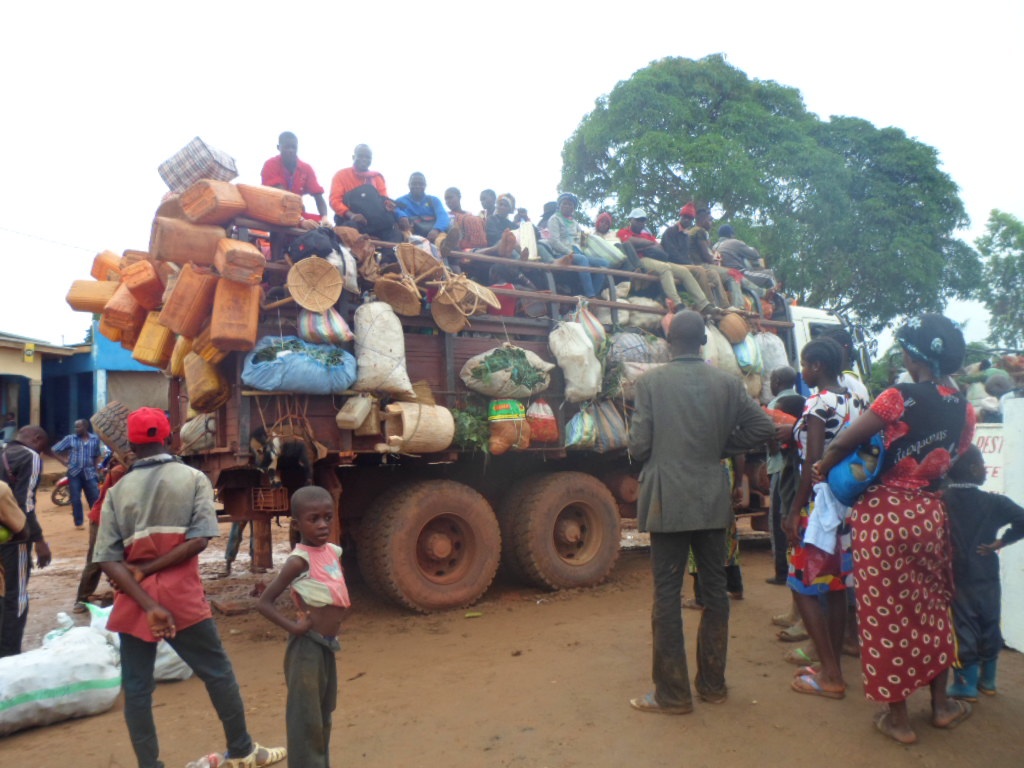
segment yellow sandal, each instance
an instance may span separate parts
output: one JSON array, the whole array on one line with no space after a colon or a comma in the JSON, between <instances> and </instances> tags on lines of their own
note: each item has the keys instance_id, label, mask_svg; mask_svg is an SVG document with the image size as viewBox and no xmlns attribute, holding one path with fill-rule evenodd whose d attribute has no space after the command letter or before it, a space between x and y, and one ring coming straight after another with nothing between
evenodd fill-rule
<instances>
[{"instance_id":1,"label":"yellow sandal","mask_svg":"<svg viewBox=\"0 0 1024 768\"><path fill-rule=\"evenodd\" d=\"M222 768L263 768L279 762L285 759L288 751L283 747L268 748L254 742L253 751L247 756L243 758L227 758L221 763ZM261 750L266 755L263 761L259 759Z\"/></svg>"}]
</instances>

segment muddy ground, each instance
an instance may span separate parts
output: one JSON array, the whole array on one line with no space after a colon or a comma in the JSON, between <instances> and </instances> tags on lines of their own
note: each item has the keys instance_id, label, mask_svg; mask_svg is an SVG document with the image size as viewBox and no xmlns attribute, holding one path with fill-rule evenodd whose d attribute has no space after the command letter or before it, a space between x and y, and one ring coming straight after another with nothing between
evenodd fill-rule
<instances>
[{"instance_id":1,"label":"muddy ground","mask_svg":"<svg viewBox=\"0 0 1024 768\"><path fill-rule=\"evenodd\" d=\"M795 668L781 659L788 646L778 641L769 618L787 607L787 590L764 583L770 572L770 553L761 545L750 545L743 554L746 599L733 603L728 673L730 699L723 705L698 704L691 716L671 717L634 712L627 700L650 690L650 581L646 550L625 551L607 584L593 589L555 595L499 581L473 610L479 618L460 610L431 616L414 615L382 602L350 575L353 607L344 628L339 665L341 688L332 741L333 765L402 768L418 766L552 768L634 765L743 768L747 766L838 765L848 768L883 766L1016 766L1024 764L1020 720L1024 712L1024 656L1006 651L1000 661L1000 695L977 704L974 716L952 733L927 725L927 697L919 691L909 703L921 741L911 748L899 747L873 730L874 705L863 698L857 659L843 658L850 689L845 700L832 701L794 693L788 688ZM284 686L281 668L286 635L254 612L216 618L242 687L253 737L266 744L284 744ZM119 703L109 713L14 734L0 741L4 765L102 767L135 766ZM70 610L86 546L86 533L73 530L68 508L56 508L42 503L41 518L55 555L53 565L32 575L28 648L36 647L60 610ZM222 748L222 735L201 683L195 679L157 686L155 711L166 765L178 768L203 753ZM249 574L244 554L234 576L221 580L223 537L202 556L210 598L245 600L255 584L269 577ZM686 635L692 663L697 614L686 610ZM286 557L284 529L276 529L275 563Z\"/></svg>"}]
</instances>

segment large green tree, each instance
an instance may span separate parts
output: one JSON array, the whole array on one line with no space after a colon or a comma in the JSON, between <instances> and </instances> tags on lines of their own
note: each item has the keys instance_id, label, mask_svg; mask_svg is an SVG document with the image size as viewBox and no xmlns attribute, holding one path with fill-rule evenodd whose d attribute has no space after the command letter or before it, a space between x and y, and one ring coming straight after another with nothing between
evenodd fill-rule
<instances>
[{"instance_id":1,"label":"large green tree","mask_svg":"<svg viewBox=\"0 0 1024 768\"><path fill-rule=\"evenodd\" d=\"M645 209L655 227L673 222L682 203L692 199L707 202L749 242L759 247L785 283L788 292L804 302L853 314L874 330L898 317L941 308L949 298L968 296L976 287L981 274L977 253L953 234L969 223L955 183L938 168L937 152L895 128L877 129L867 121L841 116L824 121L807 111L798 90L768 81L752 80L718 54L698 61L674 57L656 61L599 98L563 148L562 188L576 192L589 206L607 208L620 216L637 205Z\"/></svg>"},{"instance_id":2,"label":"large green tree","mask_svg":"<svg viewBox=\"0 0 1024 768\"><path fill-rule=\"evenodd\" d=\"M1021 299L1024 294L1024 223L1011 214L993 210L987 223L986 233L975 242L984 259L983 276L978 292L979 297L991 314L989 341L1014 349L1024 349L1024 303Z\"/></svg>"}]
</instances>

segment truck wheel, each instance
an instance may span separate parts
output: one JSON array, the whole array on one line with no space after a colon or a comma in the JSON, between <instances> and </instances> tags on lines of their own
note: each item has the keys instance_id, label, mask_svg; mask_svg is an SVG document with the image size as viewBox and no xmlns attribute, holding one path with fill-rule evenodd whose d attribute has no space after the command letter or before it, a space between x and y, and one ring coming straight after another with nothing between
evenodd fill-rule
<instances>
[{"instance_id":1,"label":"truck wheel","mask_svg":"<svg viewBox=\"0 0 1024 768\"><path fill-rule=\"evenodd\" d=\"M433 480L415 483L388 493L378 499L362 523L359 552L360 568L369 585L384 596L414 610L426 612L462 607L477 601L491 584L497 570L500 554L500 532L494 513L485 498L468 486L450 480Z\"/></svg>"},{"instance_id":2,"label":"truck wheel","mask_svg":"<svg viewBox=\"0 0 1024 768\"><path fill-rule=\"evenodd\" d=\"M117 401L111 401L90 418L92 430L116 455L123 457L128 455L131 451L127 436L127 418L130 412L126 406Z\"/></svg>"},{"instance_id":3,"label":"truck wheel","mask_svg":"<svg viewBox=\"0 0 1024 768\"><path fill-rule=\"evenodd\" d=\"M609 575L618 557L620 544L620 526L617 506L609 490L601 481L590 475L578 472L561 472L527 479L517 502L506 508L515 515L507 524L511 539L506 541L506 560L515 563L509 570L522 572L530 582L544 588L559 589L592 586L601 582Z\"/></svg>"}]
</instances>

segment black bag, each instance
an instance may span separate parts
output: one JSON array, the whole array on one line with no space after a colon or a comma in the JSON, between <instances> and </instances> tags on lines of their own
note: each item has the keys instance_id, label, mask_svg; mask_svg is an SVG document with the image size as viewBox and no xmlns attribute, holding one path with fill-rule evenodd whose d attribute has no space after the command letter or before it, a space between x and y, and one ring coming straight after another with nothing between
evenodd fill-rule
<instances>
[{"instance_id":1,"label":"black bag","mask_svg":"<svg viewBox=\"0 0 1024 768\"><path fill-rule=\"evenodd\" d=\"M294 263L310 256L317 256L325 258L334 250L340 250L342 242L336 233L331 228L319 227L302 234L290 244L286 252Z\"/></svg>"},{"instance_id":2,"label":"black bag","mask_svg":"<svg viewBox=\"0 0 1024 768\"><path fill-rule=\"evenodd\" d=\"M365 232L372 234L385 232L396 226L396 220L394 215L388 211L385 205L385 199L372 184L364 184L345 193L343 200L352 213L361 214L367 221Z\"/></svg>"}]
</instances>

